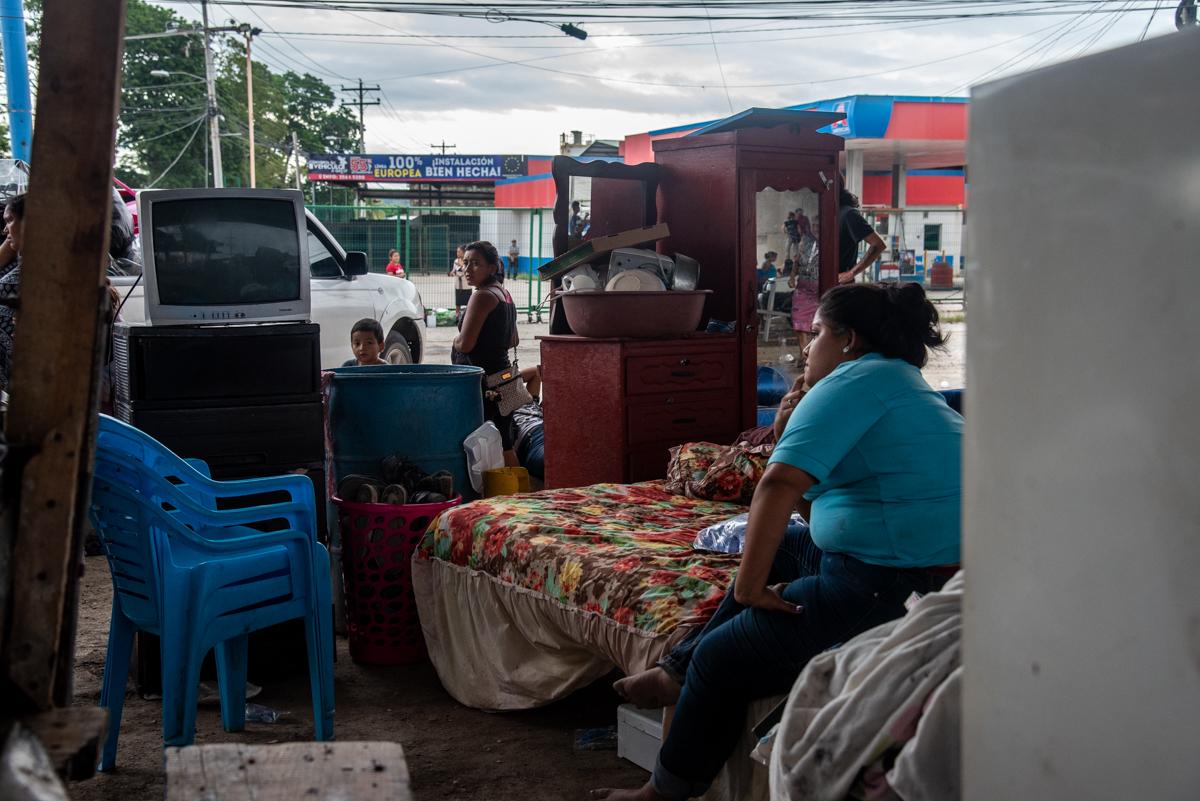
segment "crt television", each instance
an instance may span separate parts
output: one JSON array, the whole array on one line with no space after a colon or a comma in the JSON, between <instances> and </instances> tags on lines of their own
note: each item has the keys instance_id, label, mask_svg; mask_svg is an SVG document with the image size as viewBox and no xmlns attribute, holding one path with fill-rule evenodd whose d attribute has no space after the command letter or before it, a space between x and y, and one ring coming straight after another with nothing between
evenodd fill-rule
<instances>
[{"instance_id":1,"label":"crt television","mask_svg":"<svg viewBox=\"0 0 1200 801\"><path fill-rule=\"evenodd\" d=\"M141 191L138 196L144 267L146 316L151 325L182 325L295 321L308 321L310 314L310 295L307 238L302 192L291 190L241 189L171 189Z\"/></svg>"}]
</instances>

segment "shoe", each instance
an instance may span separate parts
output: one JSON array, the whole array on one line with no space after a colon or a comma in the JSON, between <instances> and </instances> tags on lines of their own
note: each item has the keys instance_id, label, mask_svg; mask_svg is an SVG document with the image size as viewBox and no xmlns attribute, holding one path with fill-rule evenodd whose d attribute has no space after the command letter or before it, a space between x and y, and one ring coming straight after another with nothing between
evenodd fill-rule
<instances>
[{"instance_id":1,"label":"shoe","mask_svg":"<svg viewBox=\"0 0 1200 801\"><path fill-rule=\"evenodd\" d=\"M386 504L397 505L402 505L408 503L408 494L403 485L397 484L388 484L382 491L379 496L379 502Z\"/></svg>"},{"instance_id":2,"label":"shoe","mask_svg":"<svg viewBox=\"0 0 1200 801\"><path fill-rule=\"evenodd\" d=\"M385 488L385 484L372 476L357 474L351 474L344 477L338 484L337 495L344 500L359 503L380 503L380 497Z\"/></svg>"}]
</instances>

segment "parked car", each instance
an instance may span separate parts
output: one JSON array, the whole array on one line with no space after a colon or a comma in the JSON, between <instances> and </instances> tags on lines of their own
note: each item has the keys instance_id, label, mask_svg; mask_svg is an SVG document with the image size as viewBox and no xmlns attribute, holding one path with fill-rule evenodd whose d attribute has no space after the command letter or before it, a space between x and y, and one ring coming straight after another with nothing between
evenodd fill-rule
<instances>
[{"instance_id":1,"label":"parked car","mask_svg":"<svg viewBox=\"0 0 1200 801\"><path fill-rule=\"evenodd\" d=\"M379 321L385 333L384 359L399 364L420 362L423 353L425 312L419 292L410 280L369 272L366 256L363 252L346 252L315 216L306 210L311 288L311 320L321 326L321 364L323 368L337 367L353 357L350 345L350 331L354 323L363 318L372 318ZM135 323L145 321L144 283L130 274L110 278L123 300L121 315L126 322Z\"/></svg>"}]
</instances>

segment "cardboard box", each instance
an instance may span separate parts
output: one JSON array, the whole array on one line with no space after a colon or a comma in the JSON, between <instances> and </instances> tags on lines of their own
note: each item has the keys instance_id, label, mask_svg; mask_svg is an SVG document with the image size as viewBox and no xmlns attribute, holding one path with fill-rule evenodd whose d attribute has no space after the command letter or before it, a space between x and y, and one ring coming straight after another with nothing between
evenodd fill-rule
<instances>
[{"instance_id":1,"label":"cardboard box","mask_svg":"<svg viewBox=\"0 0 1200 801\"><path fill-rule=\"evenodd\" d=\"M633 247L651 243L669 236L669 229L667 223L659 223L653 226L629 230L609 236L595 238L587 241L539 267L539 275L542 280L549 280L565 273L578 266L598 261L615 249Z\"/></svg>"},{"instance_id":2,"label":"cardboard box","mask_svg":"<svg viewBox=\"0 0 1200 801\"><path fill-rule=\"evenodd\" d=\"M628 703L618 706L618 725L617 746L618 756L628 760L648 771L653 771L661 744L663 728L663 709L645 710L639 709Z\"/></svg>"}]
</instances>

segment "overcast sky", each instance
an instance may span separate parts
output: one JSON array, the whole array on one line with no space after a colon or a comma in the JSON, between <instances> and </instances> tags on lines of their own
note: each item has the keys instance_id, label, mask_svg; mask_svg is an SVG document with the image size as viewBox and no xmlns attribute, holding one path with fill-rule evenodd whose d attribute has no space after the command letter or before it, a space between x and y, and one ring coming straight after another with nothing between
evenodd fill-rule
<instances>
[{"instance_id":1,"label":"overcast sky","mask_svg":"<svg viewBox=\"0 0 1200 801\"><path fill-rule=\"evenodd\" d=\"M397 14L263 8L209 3L210 25L225 24L230 18L265 29L255 41L254 57L276 70L307 70L336 87L359 80L382 87L382 105L366 109L367 151L377 153L426 153L443 140L457 153L557 154L560 133L575 129L599 138L618 139L629 134L723 116L753 106L781 106L851 94L966 95L968 86L988 76L1013 74L1074 56L1173 33L1174 0L1167 1L1152 19L1150 2L1098 3L1113 13L944 22L856 23L836 27L830 22L713 22L714 37L705 22L589 24L587 41L568 38L547 25ZM164 2L185 18L200 19L198 2ZM399 38L396 34L417 34L433 38Z\"/></svg>"}]
</instances>

